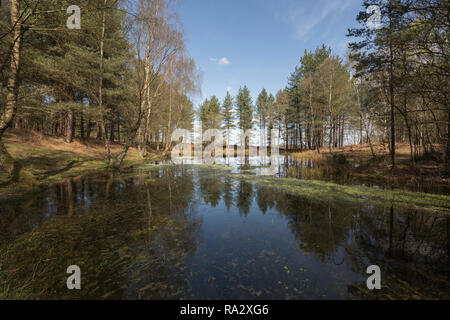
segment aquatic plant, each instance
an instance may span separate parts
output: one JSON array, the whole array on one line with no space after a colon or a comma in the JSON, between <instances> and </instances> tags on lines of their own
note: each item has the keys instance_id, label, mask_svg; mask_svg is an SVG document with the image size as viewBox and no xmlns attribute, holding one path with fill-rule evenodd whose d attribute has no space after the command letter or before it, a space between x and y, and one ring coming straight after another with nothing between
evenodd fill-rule
<instances>
[{"instance_id":1,"label":"aquatic plant","mask_svg":"<svg viewBox=\"0 0 450 320\"><path fill-rule=\"evenodd\" d=\"M375 204L385 206L396 206L446 212L450 214L450 196L424 193L411 192L407 191L382 189L373 187L359 186L347 186L323 181L313 180L302 180L291 178L279 178L249 175L238 174L234 176L246 181L270 187L287 193L306 197L324 201L331 201L357 203Z\"/></svg>"}]
</instances>

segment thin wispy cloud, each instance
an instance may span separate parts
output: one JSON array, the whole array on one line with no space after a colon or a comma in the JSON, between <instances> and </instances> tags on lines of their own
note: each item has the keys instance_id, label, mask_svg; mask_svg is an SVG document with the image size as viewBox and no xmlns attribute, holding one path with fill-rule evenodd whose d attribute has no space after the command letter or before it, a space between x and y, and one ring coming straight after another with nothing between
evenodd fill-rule
<instances>
[{"instance_id":1,"label":"thin wispy cloud","mask_svg":"<svg viewBox=\"0 0 450 320\"><path fill-rule=\"evenodd\" d=\"M292 25L294 30L294 35L296 39L306 41L318 33L320 33L320 36L324 36L329 32L333 22L339 21L341 14L355 2L360 2L360 0L319 0L307 3L303 2L300 3L296 1L294 2L289 1L287 5L282 9L274 13L275 18L284 22Z\"/></svg>"}]
</instances>

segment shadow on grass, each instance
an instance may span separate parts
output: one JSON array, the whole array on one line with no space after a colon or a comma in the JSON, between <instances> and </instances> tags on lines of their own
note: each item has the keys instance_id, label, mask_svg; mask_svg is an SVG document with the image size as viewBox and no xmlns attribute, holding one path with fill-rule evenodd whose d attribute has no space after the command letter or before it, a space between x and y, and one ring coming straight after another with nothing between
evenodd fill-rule
<instances>
[{"instance_id":1,"label":"shadow on grass","mask_svg":"<svg viewBox=\"0 0 450 320\"><path fill-rule=\"evenodd\" d=\"M47 176L52 176L60 174L70 170L71 169L75 167L75 165L81 166L80 165L83 163L80 161L72 161L63 168L56 170L49 171L42 173Z\"/></svg>"}]
</instances>

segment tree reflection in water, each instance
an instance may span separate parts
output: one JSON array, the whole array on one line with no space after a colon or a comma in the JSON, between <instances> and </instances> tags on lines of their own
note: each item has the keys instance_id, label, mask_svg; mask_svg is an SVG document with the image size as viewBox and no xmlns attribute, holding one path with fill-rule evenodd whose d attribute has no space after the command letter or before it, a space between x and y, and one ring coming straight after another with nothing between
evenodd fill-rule
<instances>
[{"instance_id":1,"label":"tree reflection in water","mask_svg":"<svg viewBox=\"0 0 450 320\"><path fill-rule=\"evenodd\" d=\"M318 202L307 198L287 194L240 180L224 171L208 170L190 166L163 166L145 170L139 170L118 174L95 175L71 180L53 186L44 192L32 194L17 200L2 203L0 207L0 261L3 267L0 273L0 298L67 298L166 299L219 298L223 299L376 298L449 298L450 218L434 213L396 208ZM371 292L365 287L367 265L378 264L382 271L382 291ZM67 265L78 264L82 271L82 291L68 291L65 286Z\"/></svg>"}]
</instances>

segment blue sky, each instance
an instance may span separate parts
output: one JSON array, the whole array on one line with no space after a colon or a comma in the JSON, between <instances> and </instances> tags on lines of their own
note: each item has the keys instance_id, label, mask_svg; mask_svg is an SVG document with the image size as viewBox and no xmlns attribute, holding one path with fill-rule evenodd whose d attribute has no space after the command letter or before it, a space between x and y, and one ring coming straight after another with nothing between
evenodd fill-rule
<instances>
[{"instance_id":1,"label":"blue sky","mask_svg":"<svg viewBox=\"0 0 450 320\"><path fill-rule=\"evenodd\" d=\"M305 49L312 50L323 43L331 47L334 54L345 56L348 39L345 36L349 27L356 26L355 16L362 8L362 0L190 0L184 0L178 10L185 29L188 50L203 73L202 96L195 99L196 106L204 98L215 95L222 99L228 89L235 96L240 86L248 85L254 99L263 88L274 94L286 85L288 76L295 68Z\"/></svg>"}]
</instances>

